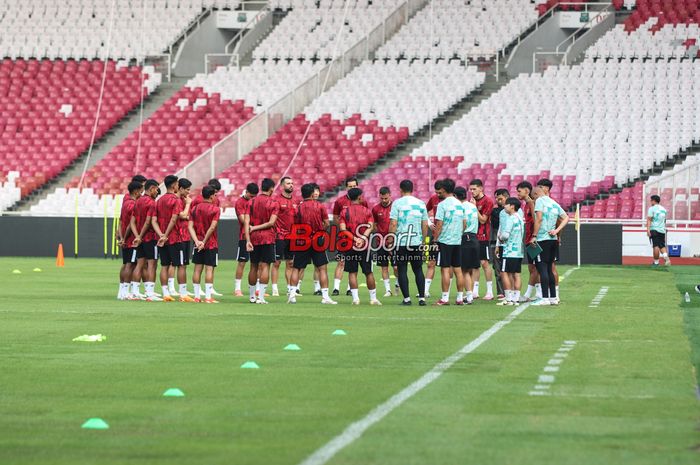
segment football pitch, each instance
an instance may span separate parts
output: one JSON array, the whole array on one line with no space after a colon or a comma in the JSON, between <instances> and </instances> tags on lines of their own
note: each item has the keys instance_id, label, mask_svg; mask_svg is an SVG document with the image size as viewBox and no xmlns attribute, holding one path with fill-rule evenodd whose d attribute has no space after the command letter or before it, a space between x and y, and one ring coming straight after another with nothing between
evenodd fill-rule
<instances>
[{"instance_id":1,"label":"football pitch","mask_svg":"<svg viewBox=\"0 0 700 465\"><path fill-rule=\"evenodd\" d=\"M116 301L118 262L98 259L69 259L61 270L50 259L0 258L3 281L0 305L0 464L153 464L172 465L251 464L376 464L697 464L700 460L700 402L696 390L700 351L700 296L691 288L700 281L699 268L600 267L588 266L572 271L561 284L562 304L558 307L499 307L483 300L465 307L401 307L399 297L381 298L383 307L353 306L344 294L337 306L320 305L307 278L298 305L287 305L284 297L270 299L270 305L253 305L232 295L234 262L223 262L217 270L216 288L225 294L219 305ZM102 418L110 429L94 430L80 428L90 418ZM83 334L106 334L105 342L71 342ZM163 397L170 387L184 391L185 397ZM432 302L439 293L438 279L432 284ZM245 362L256 362L258 369L240 368ZM689 291L692 303L683 303L684 292ZM366 288L360 288L361 300L368 301ZM294 343L302 350L283 350ZM561 276L573 268L560 267Z\"/></svg>"}]
</instances>

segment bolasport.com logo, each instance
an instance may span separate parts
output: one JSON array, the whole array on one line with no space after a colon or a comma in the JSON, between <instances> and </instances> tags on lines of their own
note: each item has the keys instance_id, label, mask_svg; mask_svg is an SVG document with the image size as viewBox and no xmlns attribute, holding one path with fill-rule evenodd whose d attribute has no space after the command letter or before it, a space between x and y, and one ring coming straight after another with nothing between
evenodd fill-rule
<instances>
[{"instance_id":1,"label":"bolasport.com logo","mask_svg":"<svg viewBox=\"0 0 700 465\"><path fill-rule=\"evenodd\" d=\"M310 225L301 223L291 225L289 237L291 253L308 251L338 253L342 255L353 253L360 253L365 254L365 259L370 260L378 253L393 253L400 247L406 251L408 260L414 254L416 258L423 257L431 252L437 253L437 244L424 243L422 234L418 231L414 231L410 225L406 232L381 234L374 232L369 232L373 225L365 224L357 226L354 231L342 230L337 226L332 226L327 230L313 232Z\"/></svg>"}]
</instances>

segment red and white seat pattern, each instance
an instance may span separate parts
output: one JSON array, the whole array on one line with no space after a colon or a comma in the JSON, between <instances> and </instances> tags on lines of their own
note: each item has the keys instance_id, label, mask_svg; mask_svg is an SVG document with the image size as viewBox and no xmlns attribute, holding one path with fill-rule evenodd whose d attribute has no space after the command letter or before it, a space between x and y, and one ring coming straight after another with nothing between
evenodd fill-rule
<instances>
[{"instance_id":1,"label":"red and white seat pattern","mask_svg":"<svg viewBox=\"0 0 700 465\"><path fill-rule=\"evenodd\" d=\"M667 24L677 25L695 23L700 23L700 0L614 0L612 2L616 9L620 10L623 6L628 9L634 7L636 8L629 17L625 20L624 27L626 31L630 32L635 30L644 24L651 18L659 18L651 30L652 33L662 28Z\"/></svg>"},{"instance_id":2,"label":"red and white seat pattern","mask_svg":"<svg viewBox=\"0 0 700 465\"><path fill-rule=\"evenodd\" d=\"M700 25L696 23L682 24L675 24L667 23L657 29L660 23L660 18L653 17L632 31L627 30L627 25L619 24L611 31L600 39L586 51L586 57L608 59L636 58L640 59L649 58L681 58L685 57L694 58L699 56Z\"/></svg>"},{"instance_id":3,"label":"red and white seat pattern","mask_svg":"<svg viewBox=\"0 0 700 465\"><path fill-rule=\"evenodd\" d=\"M694 221L700 220L700 179L700 168L698 156L690 156L682 163L675 166L672 170L650 177L646 183L645 189L642 182L637 182L633 187L625 188L620 193L612 195L606 199L596 201L593 205L582 207L582 217L634 219L641 219L646 217L646 213L643 209L643 205L649 206L649 196L658 194L661 198L661 203L667 210L669 220ZM647 198L643 200L645 193Z\"/></svg>"},{"instance_id":4,"label":"red and white seat pattern","mask_svg":"<svg viewBox=\"0 0 700 465\"><path fill-rule=\"evenodd\" d=\"M149 177L160 180L169 174L175 172L198 156L252 117L254 111L242 101L221 100L218 95L207 94L200 88L191 89L185 88L174 95L143 124L139 140L139 131L133 132L104 158L85 174L84 185L91 187L97 194L117 194L123 191L124 179L128 179L135 171L147 173ZM67 185L68 188L77 186L80 179L76 178Z\"/></svg>"},{"instance_id":5,"label":"red and white seat pattern","mask_svg":"<svg viewBox=\"0 0 700 465\"><path fill-rule=\"evenodd\" d=\"M367 62L354 70L309 106L304 113L290 122L249 155L218 177L228 179L237 190L252 180L260 181L252 172L278 180L285 172L299 182L317 182L324 192L340 184L346 177L357 174L384 156L412 133L432 120L474 90L484 82L484 74L477 72L475 67L465 67L456 63L450 64L392 62ZM296 154L310 121L309 136Z\"/></svg>"},{"instance_id":6,"label":"red and white seat pattern","mask_svg":"<svg viewBox=\"0 0 700 465\"><path fill-rule=\"evenodd\" d=\"M550 68L544 74L522 75L435 138L414 151L414 155L434 154L465 157L464 167L477 163L508 163L501 176L529 176L548 171L551 176L574 177L576 182L558 199L565 206L638 177L640 173L691 145L700 135L700 63L688 61L678 62L586 62L578 66Z\"/></svg>"},{"instance_id":7,"label":"red and white seat pattern","mask_svg":"<svg viewBox=\"0 0 700 465\"><path fill-rule=\"evenodd\" d=\"M307 138L297 155L297 150L309 124L309 122L303 114L296 117L247 156L220 174L218 178L227 179L235 188L235 194L229 197L224 205L233 204L239 192L249 182L260 182L263 176L278 181L290 165L286 175L296 180L297 184L308 182L317 182L323 192L341 183L343 179L360 171L373 163L408 137L408 128L381 127L376 120L366 121L358 114L343 121L332 118L330 114L326 114L311 124Z\"/></svg>"},{"instance_id":8,"label":"red and white seat pattern","mask_svg":"<svg viewBox=\"0 0 700 465\"><path fill-rule=\"evenodd\" d=\"M16 186L20 188L22 195L26 195L62 171L90 146L94 126L105 63L100 61L84 61L14 60L4 59L0 65L0 175L7 176L12 170L21 173L15 177ZM146 95L149 91L145 83L149 78L140 67L119 67L112 61L108 61L103 99L96 131L96 139L100 137L131 110L140 103L142 95Z\"/></svg>"}]
</instances>

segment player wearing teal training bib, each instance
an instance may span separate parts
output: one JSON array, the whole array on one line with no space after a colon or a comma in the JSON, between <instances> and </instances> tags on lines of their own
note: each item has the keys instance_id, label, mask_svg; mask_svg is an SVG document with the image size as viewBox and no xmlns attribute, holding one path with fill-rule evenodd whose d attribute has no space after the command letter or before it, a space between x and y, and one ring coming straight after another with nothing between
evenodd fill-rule
<instances>
[{"instance_id":1,"label":"player wearing teal training bib","mask_svg":"<svg viewBox=\"0 0 700 465\"><path fill-rule=\"evenodd\" d=\"M666 246L666 222L667 212L665 208L660 205L660 198L657 194L650 197L651 202L651 206L648 210L647 217L647 233L653 248L654 266L659 266L659 255L664 259L665 265L670 265L671 263L668 257Z\"/></svg>"},{"instance_id":2,"label":"player wearing teal training bib","mask_svg":"<svg viewBox=\"0 0 700 465\"><path fill-rule=\"evenodd\" d=\"M404 180L399 184L401 197L393 201L390 212L389 234L395 234L396 242L394 246L399 286L403 297L402 305L411 305L407 268L410 263L415 276L415 280L419 295L419 305L426 306L425 295L425 276L423 272L423 260L424 254L420 247L423 243L428 231L428 214L425 203L413 196L413 182L409 180Z\"/></svg>"},{"instance_id":3,"label":"player wearing teal training bib","mask_svg":"<svg viewBox=\"0 0 700 465\"><path fill-rule=\"evenodd\" d=\"M474 203L467 201L467 192L466 188L460 186L455 189L455 195L465 209L466 227L463 234L460 249L460 254L461 268L463 273L465 285L465 303L470 305L473 301L473 279L472 274L479 272L480 265L479 252L479 242L477 236L479 225L479 216L477 207Z\"/></svg>"},{"instance_id":4,"label":"player wearing teal training bib","mask_svg":"<svg viewBox=\"0 0 700 465\"><path fill-rule=\"evenodd\" d=\"M558 242L558 235L568 222L568 216L557 202L550 198L540 184L534 190L535 204L535 215L532 244L538 244L542 250L535 260L540 279L542 290L542 298L532 305L557 305L556 279L552 268L556 257Z\"/></svg>"},{"instance_id":5,"label":"player wearing teal training bib","mask_svg":"<svg viewBox=\"0 0 700 465\"><path fill-rule=\"evenodd\" d=\"M525 229L523 220L518 213L521 207L520 200L514 197L509 197L504 204L504 210L508 216L505 220L505 224L502 223L499 228L498 239L502 246L501 278L503 282L505 296L505 300L501 301L498 305L518 305L520 298L520 281L521 265L524 254L524 245L523 241Z\"/></svg>"},{"instance_id":6,"label":"player wearing teal training bib","mask_svg":"<svg viewBox=\"0 0 700 465\"><path fill-rule=\"evenodd\" d=\"M461 202L454 196L455 186L454 180L448 178L443 180L438 195L441 201L438 205L436 214L434 235L437 239L439 249L437 263L441 270L442 297L435 305L449 305L450 279L454 273L457 285L457 294L456 305L463 305L464 280L461 265L461 250L462 236L466 228L465 210Z\"/></svg>"}]
</instances>

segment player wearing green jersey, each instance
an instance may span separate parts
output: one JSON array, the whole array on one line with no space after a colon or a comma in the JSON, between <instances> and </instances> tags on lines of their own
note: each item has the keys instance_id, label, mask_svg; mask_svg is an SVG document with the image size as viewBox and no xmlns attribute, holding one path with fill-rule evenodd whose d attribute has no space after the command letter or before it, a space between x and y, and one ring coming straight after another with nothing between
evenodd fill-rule
<instances>
[{"instance_id":1,"label":"player wearing green jersey","mask_svg":"<svg viewBox=\"0 0 700 465\"><path fill-rule=\"evenodd\" d=\"M648 210L647 217L647 233L653 248L654 266L659 266L659 256L663 257L665 265L671 264L667 251L666 244L666 224L667 210L660 204L661 198L657 195L652 195L650 199L651 201L651 206Z\"/></svg>"}]
</instances>

